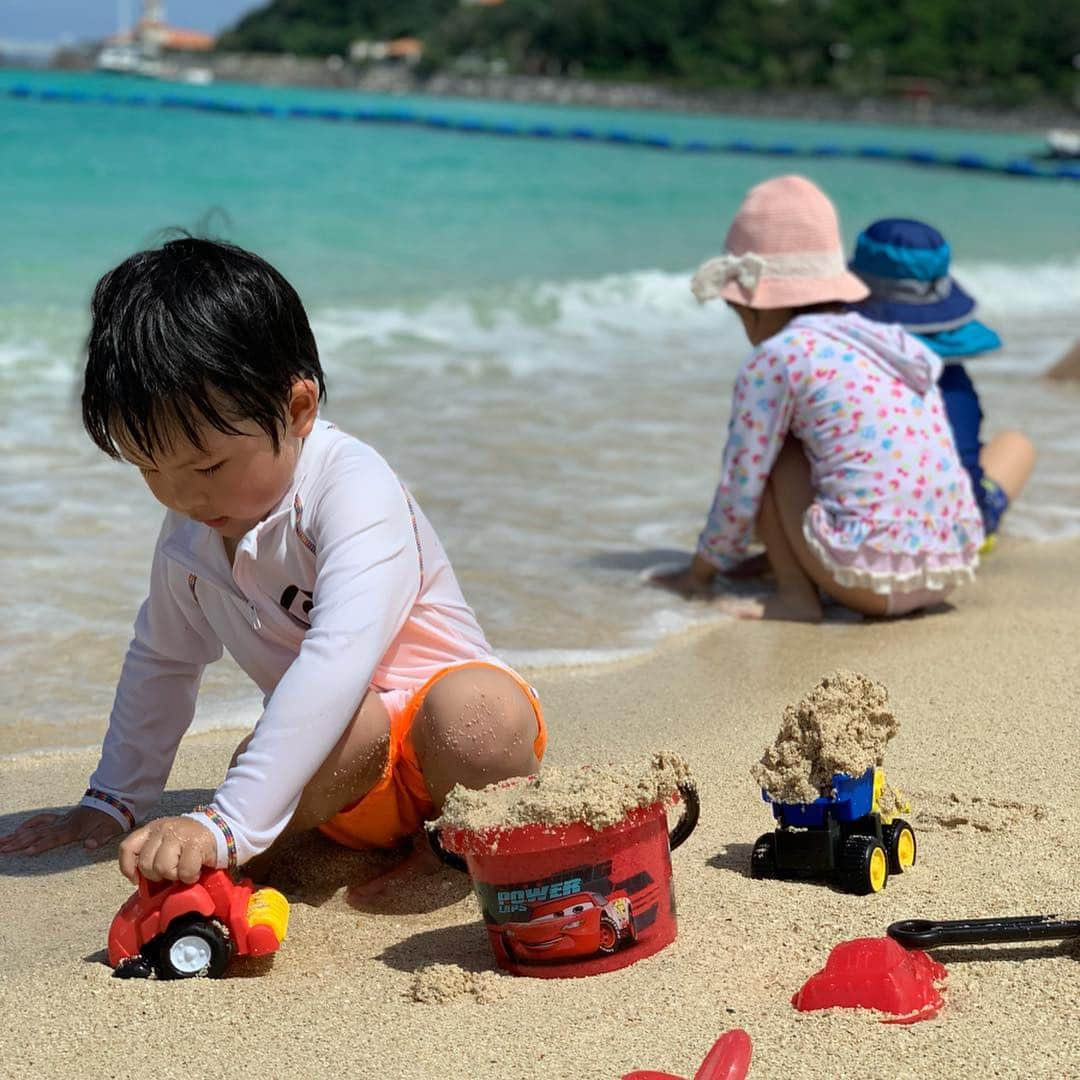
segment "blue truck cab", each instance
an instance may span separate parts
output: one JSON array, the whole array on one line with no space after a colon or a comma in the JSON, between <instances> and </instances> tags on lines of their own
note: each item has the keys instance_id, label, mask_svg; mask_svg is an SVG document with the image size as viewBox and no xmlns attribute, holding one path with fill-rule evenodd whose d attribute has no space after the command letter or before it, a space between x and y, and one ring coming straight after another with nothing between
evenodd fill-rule
<instances>
[{"instance_id":1,"label":"blue truck cab","mask_svg":"<svg viewBox=\"0 0 1080 1080\"><path fill-rule=\"evenodd\" d=\"M756 840L751 857L751 875L756 878L830 879L844 891L860 894L876 893L884 889L890 874L900 873L914 865L916 858L916 841L912 827L893 812L883 812L880 805L885 786L884 770L872 766L858 777L836 772L826 793L809 803L776 802L763 788L762 797L769 804L779 827Z\"/></svg>"}]
</instances>

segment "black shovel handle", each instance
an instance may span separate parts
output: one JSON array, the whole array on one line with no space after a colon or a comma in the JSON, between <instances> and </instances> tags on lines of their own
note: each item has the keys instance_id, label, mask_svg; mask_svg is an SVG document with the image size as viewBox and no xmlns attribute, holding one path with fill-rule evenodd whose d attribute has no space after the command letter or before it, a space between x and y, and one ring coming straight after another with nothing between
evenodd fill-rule
<instances>
[{"instance_id":1,"label":"black shovel handle","mask_svg":"<svg viewBox=\"0 0 1080 1080\"><path fill-rule=\"evenodd\" d=\"M1056 914L959 920L936 920L914 919L894 923L887 928L887 934L906 948L925 948L949 945L985 944L1065 939L1080 936L1080 920L1062 920Z\"/></svg>"},{"instance_id":2,"label":"black shovel handle","mask_svg":"<svg viewBox=\"0 0 1080 1080\"><path fill-rule=\"evenodd\" d=\"M672 852L690 836L697 824L700 816L700 804L696 785L685 781L679 783L678 788L683 804L683 811L679 819L669 833L669 848ZM429 844L432 850L441 861L452 868L467 873L467 863L463 857L443 847L438 828L427 828L426 831Z\"/></svg>"}]
</instances>

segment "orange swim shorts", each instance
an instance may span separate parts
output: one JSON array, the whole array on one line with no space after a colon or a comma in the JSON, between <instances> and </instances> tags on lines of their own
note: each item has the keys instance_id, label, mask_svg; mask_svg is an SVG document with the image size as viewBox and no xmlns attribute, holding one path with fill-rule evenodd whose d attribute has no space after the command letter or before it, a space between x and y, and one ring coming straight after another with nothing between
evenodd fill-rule
<instances>
[{"instance_id":1,"label":"orange swim shorts","mask_svg":"<svg viewBox=\"0 0 1080 1080\"><path fill-rule=\"evenodd\" d=\"M443 668L414 691L405 693L394 691L383 693L382 698L390 717L390 737L387 765L381 778L364 797L320 826L322 832L338 843L355 849L395 847L404 839L417 833L425 820L436 815L412 741L412 726L426 694L437 681L449 673L468 667L489 667L506 672L525 693L532 705L537 720L537 734L533 744L536 757L542 759L547 739L547 730L538 696L533 688L512 669L488 661L472 661Z\"/></svg>"}]
</instances>

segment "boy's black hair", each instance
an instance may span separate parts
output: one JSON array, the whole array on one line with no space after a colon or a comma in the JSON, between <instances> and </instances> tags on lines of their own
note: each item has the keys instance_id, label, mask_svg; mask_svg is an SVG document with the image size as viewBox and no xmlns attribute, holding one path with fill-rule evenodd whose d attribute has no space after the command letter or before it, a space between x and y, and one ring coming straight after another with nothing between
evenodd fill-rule
<instances>
[{"instance_id":1,"label":"boy's black hair","mask_svg":"<svg viewBox=\"0 0 1080 1080\"><path fill-rule=\"evenodd\" d=\"M292 384L296 379L314 379L321 399L325 396L324 378L313 334L299 296L282 275L260 257L231 244L186 236L133 255L99 279L91 304L92 320L82 396L83 424L94 443L113 458L121 458L122 443L153 461L159 451L171 449L178 435L204 450L198 431L204 422L227 434L240 434L235 423L251 419L271 438L275 452L279 451Z\"/></svg>"}]
</instances>

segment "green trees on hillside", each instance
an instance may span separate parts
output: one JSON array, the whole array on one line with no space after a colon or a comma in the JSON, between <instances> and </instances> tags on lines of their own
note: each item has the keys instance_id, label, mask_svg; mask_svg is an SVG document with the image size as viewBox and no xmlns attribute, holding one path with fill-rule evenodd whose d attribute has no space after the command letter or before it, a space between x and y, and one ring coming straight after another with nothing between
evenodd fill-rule
<instances>
[{"instance_id":1,"label":"green trees on hillside","mask_svg":"<svg viewBox=\"0 0 1080 1080\"><path fill-rule=\"evenodd\" d=\"M360 38L383 40L403 36L423 37L459 6L458 0L289 0L275 0L245 16L219 39L218 48L229 51L288 52L304 55L346 55L351 42Z\"/></svg>"},{"instance_id":2,"label":"green trees on hillside","mask_svg":"<svg viewBox=\"0 0 1080 1080\"><path fill-rule=\"evenodd\" d=\"M510 70L529 72L575 71L595 77L660 78L694 85L768 89L822 87L861 93L881 93L895 88L900 80L925 79L964 96L1004 102L1044 95L1070 97L1080 76L1080 4L1073 0L507 0L495 6L464 5L456 0L277 0L243 18L220 42L221 49L291 52L316 55L345 54L352 39L413 35L423 38L429 66L450 66L465 56L477 61L502 61Z\"/></svg>"}]
</instances>

